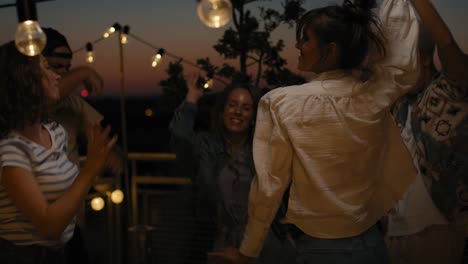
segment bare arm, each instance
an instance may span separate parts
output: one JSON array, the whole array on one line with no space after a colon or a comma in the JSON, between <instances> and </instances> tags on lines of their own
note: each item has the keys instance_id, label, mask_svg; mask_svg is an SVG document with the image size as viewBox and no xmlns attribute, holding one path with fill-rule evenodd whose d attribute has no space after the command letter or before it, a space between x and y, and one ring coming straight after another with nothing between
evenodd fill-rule
<instances>
[{"instance_id":1,"label":"bare arm","mask_svg":"<svg viewBox=\"0 0 468 264\"><path fill-rule=\"evenodd\" d=\"M37 228L41 235L49 239L58 239L76 213L83 199L92 185L94 179L101 171L104 165L108 152L116 142L116 138L108 140L109 129L102 131L98 126L94 126L89 132L92 140L88 145L89 151L88 159L82 171L77 177L68 190L58 199L51 203L48 202L39 187L32 172L23 168L11 166L4 167L2 174L2 183L14 203L21 211Z\"/></svg>"},{"instance_id":2,"label":"bare arm","mask_svg":"<svg viewBox=\"0 0 468 264\"><path fill-rule=\"evenodd\" d=\"M95 94L99 94L103 88L103 81L100 75L93 69L87 66L81 66L73 69L69 72L63 75L60 81L60 89L61 97L63 98L67 96L73 92L78 86L82 84L91 92Z\"/></svg>"},{"instance_id":3,"label":"bare arm","mask_svg":"<svg viewBox=\"0 0 468 264\"><path fill-rule=\"evenodd\" d=\"M195 104L197 104L201 97L203 97L203 90L197 87L196 83L197 81L198 76L194 75L192 75L187 85L188 91L185 99L186 101Z\"/></svg>"},{"instance_id":4,"label":"bare arm","mask_svg":"<svg viewBox=\"0 0 468 264\"><path fill-rule=\"evenodd\" d=\"M428 31L436 44L438 49L438 53L443 67L449 77L454 80L464 81L468 81L468 76L466 72L468 68L468 57L460 48L454 39L449 29L437 11L429 0L412 0L414 6L421 19L424 29Z\"/></svg>"},{"instance_id":5,"label":"bare arm","mask_svg":"<svg viewBox=\"0 0 468 264\"><path fill-rule=\"evenodd\" d=\"M181 142L185 141L190 143L191 145L195 145L196 138L194 128L195 117L197 112L197 106L198 101L202 98L203 94L203 90L196 88L196 76L192 76L188 84L188 89L187 94L185 100L175 111L169 127L171 133L173 138L173 142L177 145Z\"/></svg>"}]
</instances>

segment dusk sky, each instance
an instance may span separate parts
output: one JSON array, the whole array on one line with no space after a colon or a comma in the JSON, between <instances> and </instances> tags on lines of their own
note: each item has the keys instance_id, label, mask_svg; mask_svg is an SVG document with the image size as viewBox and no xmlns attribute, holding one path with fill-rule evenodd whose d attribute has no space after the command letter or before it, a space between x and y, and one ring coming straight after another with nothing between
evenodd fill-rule
<instances>
[{"instance_id":1,"label":"dusk sky","mask_svg":"<svg viewBox=\"0 0 468 264\"><path fill-rule=\"evenodd\" d=\"M220 29L212 29L205 26L200 22L196 14L196 0L58 0L37 4L39 21L42 27L52 27L63 33L68 39L72 49L76 50L84 46L86 42L98 39L109 26L116 22L130 26L130 32L144 39L154 46L164 48L170 53L190 61L195 62L197 58L208 57L217 65L222 65L222 58L216 53L212 47L222 35L224 31L230 24ZM149 47L130 38L129 43L124 46L124 51L126 94L131 95L153 94L159 92L158 82L166 77L165 71L171 58L166 57L162 64L155 69L151 67L151 57L155 51ZM105 84L105 95L117 95L119 90L119 53L117 36L113 36L94 45L95 63L91 65L103 76ZM451 29L456 39L464 51L468 53L468 33L467 27L468 0L432 0ZM17 24L16 8L11 7L0 9L0 44L13 39ZM282 26L274 35L275 39L281 38L285 41L286 47L283 55L288 61L289 68L295 71L298 53L294 46L294 28L290 29L286 26ZM342 1L330 0L306 0L304 7L308 9ZM85 64L85 52L81 51L74 55L73 66ZM279 9L284 0L261 1L262 5ZM184 64L187 75L194 70L192 66ZM257 10L258 4L250 4L246 6L253 11ZM0 5L14 2L14 0L0 0Z\"/></svg>"}]
</instances>

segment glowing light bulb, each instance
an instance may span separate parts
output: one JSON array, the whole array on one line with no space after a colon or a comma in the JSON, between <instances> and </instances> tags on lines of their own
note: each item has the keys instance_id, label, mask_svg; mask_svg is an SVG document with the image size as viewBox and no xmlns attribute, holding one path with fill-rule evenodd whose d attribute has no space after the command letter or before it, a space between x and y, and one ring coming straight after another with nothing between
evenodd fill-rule
<instances>
[{"instance_id":1,"label":"glowing light bulb","mask_svg":"<svg viewBox=\"0 0 468 264\"><path fill-rule=\"evenodd\" d=\"M151 64L153 68L158 66L159 62L161 61L162 57L160 54L157 54L153 56L152 59L152 64Z\"/></svg>"},{"instance_id":2,"label":"glowing light bulb","mask_svg":"<svg viewBox=\"0 0 468 264\"><path fill-rule=\"evenodd\" d=\"M120 40L121 44L127 44L128 42L129 26L127 25L126 24L123 28L123 29L120 35Z\"/></svg>"},{"instance_id":3,"label":"glowing light bulb","mask_svg":"<svg viewBox=\"0 0 468 264\"><path fill-rule=\"evenodd\" d=\"M197 12L198 16L203 23L207 26L211 28L219 28L229 23L231 19L232 15L232 5L230 0L199 0L197 8Z\"/></svg>"},{"instance_id":4,"label":"glowing light bulb","mask_svg":"<svg viewBox=\"0 0 468 264\"><path fill-rule=\"evenodd\" d=\"M89 41L86 45L86 52L87 50L86 57L86 62L91 63L95 62L94 61L94 56L92 44Z\"/></svg>"},{"instance_id":5,"label":"glowing light bulb","mask_svg":"<svg viewBox=\"0 0 468 264\"><path fill-rule=\"evenodd\" d=\"M163 55L164 55L165 51L164 49L159 49L157 53L158 54L153 55L152 58L152 64L151 64L153 68L158 66L158 65L162 59Z\"/></svg>"},{"instance_id":6,"label":"glowing light bulb","mask_svg":"<svg viewBox=\"0 0 468 264\"><path fill-rule=\"evenodd\" d=\"M127 44L128 42L128 36L125 34L121 34L120 39L121 43L123 44Z\"/></svg>"},{"instance_id":7,"label":"glowing light bulb","mask_svg":"<svg viewBox=\"0 0 468 264\"><path fill-rule=\"evenodd\" d=\"M87 51L86 62L91 63L95 62L94 61L94 54L91 50L90 52L88 52Z\"/></svg>"},{"instance_id":8,"label":"glowing light bulb","mask_svg":"<svg viewBox=\"0 0 468 264\"><path fill-rule=\"evenodd\" d=\"M154 114L152 109L151 108L147 108L146 110L145 108L145 116L150 117L154 116L152 115Z\"/></svg>"},{"instance_id":9,"label":"glowing light bulb","mask_svg":"<svg viewBox=\"0 0 468 264\"><path fill-rule=\"evenodd\" d=\"M40 27L39 23L36 21L30 20L19 23L15 34L15 43L18 51L27 56L35 56L40 54L44 48L46 44L46 36Z\"/></svg>"},{"instance_id":10,"label":"glowing light bulb","mask_svg":"<svg viewBox=\"0 0 468 264\"><path fill-rule=\"evenodd\" d=\"M46 36L42 30L37 20L37 13L35 3L35 1L25 0L17 0L16 5L18 20L19 23L15 35L15 41L16 47L18 51L27 56L35 56L40 54L44 48L46 44Z\"/></svg>"},{"instance_id":11,"label":"glowing light bulb","mask_svg":"<svg viewBox=\"0 0 468 264\"><path fill-rule=\"evenodd\" d=\"M91 201L90 203L91 207L94 211L99 211L103 209L105 205L105 202L103 198L99 197L94 197Z\"/></svg>"},{"instance_id":12,"label":"glowing light bulb","mask_svg":"<svg viewBox=\"0 0 468 264\"><path fill-rule=\"evenodd\" d=\"M111 200L114 204L118 204L122 203L123 199L124 199L124 195L122 191L119 189L114 190L111 194Z\"/></svg>"},{"instance_id":13,"label":"glowing light bulb","mask_svg":"<svg viewBox=\"0 0 468 264\"><path fill-rule=\"evenodd\" d=\"M108 38L109 37L113 34L118 30L120 30L120 25L118 23L114 23L114 25L113 25L109 28L107 30L103 35L104 38Z\"/></svg>"},{"instance_id":14,"label":"glowing light bulb","mask_svg":"<svg viewBox=\"0 0 468 264\"><path fill-rule=\"evenodd\" d=\"M213 85L213 79L209 78L211 79L209 79L204 83L203 87L204 89L208 89L212 87Z\"/></svg>"}]
</instances>

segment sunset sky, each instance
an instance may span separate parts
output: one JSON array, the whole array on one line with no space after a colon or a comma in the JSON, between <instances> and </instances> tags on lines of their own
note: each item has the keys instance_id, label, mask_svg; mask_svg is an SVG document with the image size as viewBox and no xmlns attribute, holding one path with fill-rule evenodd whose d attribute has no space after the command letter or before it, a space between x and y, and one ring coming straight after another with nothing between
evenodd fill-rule
<instances>
[{"instance_id":1,"label":"sunset sky","mask_svg":"<svg viewBox=\"0 0 468 264\"><path fill-rule=\"evenodd\" d=\"M53 27L66 35L73 50L81 48L86 42L98 39L109 26L116 22L130 26L130 32L144 39L154 46L164 48L169 52L190 61L195 62L197 58L208 57L217 65L221 65L222 59L212 47L222 35L224 31L230 24L220 29L212 29L205 26L200 22L196 14L196 0L56 0L37 4L39 22L44 27ZM131 38L128 44L124 46L125 78L125 86L126 94L131 95L153 94L159 92L158 82L166 77L165 71L171 58L166 58L157 69L151 68L151 57L155 51ZM94 48L96 56L96 61L92 66L104 77L106 95L117 95L119 90L119 53L117 37L114 36L96 44ZM467 27L468 0L432 0L451 29L456 39L464 51L468 53L468 33ZM17 23L16 11L14 7L0 9L0 44L13 39ZM283 26L274 34L275 40L281 38L287 43L283 55L288 61L288 66L295 71L298 53L294 47L294 29ZM333 0L306 0L304 7L308 9L338 2ZM85 64L85 51L75 53L73 62L74 66ZM272 0L270 1L260 1L262 5L279 9L283 0ZM253 11L257 10L258 4L251 4L246 6ZM187 74L195 69L191 66L184 64ZM0 5L14 2L14 0L0 0Z\"/></svg>"}]
</instances>

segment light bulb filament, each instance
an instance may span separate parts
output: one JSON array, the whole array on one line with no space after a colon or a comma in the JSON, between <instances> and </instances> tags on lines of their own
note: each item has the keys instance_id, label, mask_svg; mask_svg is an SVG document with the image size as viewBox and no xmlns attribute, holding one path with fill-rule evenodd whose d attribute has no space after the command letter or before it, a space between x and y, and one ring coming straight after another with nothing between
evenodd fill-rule
<instances>
[{"instance_id":1,"label":"light bulb filament","mask_svg":"<svg viewBox=\"0 0 468 264\"><path fill-rule=\"evenodd\" d=\"M29 56L35 56L40 54L44 48L46 44L46 36L42 30L38 22L33 20L27 20L18 24L17 30L15 34L15 43L18 50L23 54Z\"/></svg>"}]
</instances>

